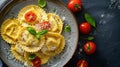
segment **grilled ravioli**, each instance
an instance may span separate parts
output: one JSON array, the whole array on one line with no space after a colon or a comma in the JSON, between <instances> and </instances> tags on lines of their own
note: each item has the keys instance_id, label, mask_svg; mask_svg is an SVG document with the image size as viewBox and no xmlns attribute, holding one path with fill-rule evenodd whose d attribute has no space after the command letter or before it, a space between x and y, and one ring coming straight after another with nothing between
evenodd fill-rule
<instances>
[{"instance_id":1,"label":"grilled ravioli","mask_svg":"<svg viewBox=\"0 0 120 67\"><path fill-rule=\"evenodd\" d=\"M21 27L19 23L17 22L20 22L16 19L8 19L4 21L1 27L1 35L4 40L8 43L12 44L16 44L20 35Z\"/></svg>"}]
</instances>

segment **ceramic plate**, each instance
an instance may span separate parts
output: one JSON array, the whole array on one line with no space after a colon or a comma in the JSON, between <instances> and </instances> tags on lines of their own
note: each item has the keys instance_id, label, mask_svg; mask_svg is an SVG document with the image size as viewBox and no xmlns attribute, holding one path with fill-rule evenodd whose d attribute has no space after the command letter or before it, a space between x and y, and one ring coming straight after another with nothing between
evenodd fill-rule
<instances>
[{"instance_id":1,"label":"ceramic plate","mask_svg":"<svg viewBox=\"0 0 120 67\"><path fill-rule=\"evenodd\" d=\"M71 27L71 32L69 33L67 33L63 31L62 33L66 40L66 44L64 45L66 45L64 51L60 54L56 56L55 57L50 59L50 61L46 64L41 66L44 67L63 67L72 57L76 49L78 40L78 29L76 21L72 14L60 1L56 0L47 0L47 6L44 8L46 12L53 12L53 9L56 9L56 14L60 16L63 20L63 21L65 24L69 24ZM1 25L3 21L10 17L15 16L17 15L21 8L22 8L27 5L31 4L35 4L38 5L37 2L37 0L14 0L12 1L7 5L3 8L0 14L0 23L1 21L0 25ZM0 37L0 56L3 61L10 67L24 67L24 64L14 59L15 58L11 55L10 48L9 44L7 43Z\"/></svg>"}]
</instances>

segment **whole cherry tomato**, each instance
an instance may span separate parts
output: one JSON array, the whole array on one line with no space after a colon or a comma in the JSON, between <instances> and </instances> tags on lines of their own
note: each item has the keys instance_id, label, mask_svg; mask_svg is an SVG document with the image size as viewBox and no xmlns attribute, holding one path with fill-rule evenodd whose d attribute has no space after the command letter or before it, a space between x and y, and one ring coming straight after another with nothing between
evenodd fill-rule
<instances>
[{"instance_id":1,"label":"whole cherry tomato","mask_svg":"<svg viewBox=\"0 0 120 67\"><path fill-rule=\"evenodd\" d=\"M82 22L84 23L80 24L79 28L80 28L81 33L86 34L87 34L91 31L91 27L90 23L86 22Z\"/></svg>"},{"instance_id":2,"label":"whole cherry tomato","mask_svg":"<svg viewBox=\"0 0 120 67\"><path fill-rule=\"evenodd\" d=\"M88 67L88 62L85 60L82 59L77 62L77 67Z\"/></svg>"},{"instance_id":3,"label":"whole cherry tomato","mask_svg":"<svg viewBox=\"0 0 120 67\"><path fill-rule=\"evenodd\" d=\"M30 22L34 22L35 21L37 17L35 13L31 11L28 12L24 15L26 16L24 16L26 21Z\"/></svg>"},{"instance_id":4,"label":"whole cherry tomato","mask_svg":"<svg viewBox=\"0 0 120 67\"><path fill-rule=\"evenodd\" d=\"M41 65L41 59L37 57L33 60L32 61L33 67L40 67Z\"/></svg>"},{"instance_id":5,"label":"whole cherry tomato","mask_svg":"<svg viewBox=\"0 0 120 67\"><path fill-rule=\"evenodd\" d=\"M81 0L69 0L68 4L68 8L73 12L79 12L81 9L82 4Z\"/></svg>"},{"instance_id":6,"label":"whole cherry tomato","mask_svg":"<svg viewBox=\"0 0 120 67\"><path fill-rule=\"evenodd\" d=\"M94 42L90 41L91 42L86 42L84 46L84 52L89 55L93 54L96 50L96 44Z\"/></svg>"}]
</instances>

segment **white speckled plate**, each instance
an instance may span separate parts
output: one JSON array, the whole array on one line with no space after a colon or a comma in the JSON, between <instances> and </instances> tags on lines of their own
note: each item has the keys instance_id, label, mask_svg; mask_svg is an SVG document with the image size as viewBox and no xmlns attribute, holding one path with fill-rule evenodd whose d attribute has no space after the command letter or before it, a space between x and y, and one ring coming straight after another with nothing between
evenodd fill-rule
<instances>
[{"instance_id":1,"label":"white speckled plate","mask_svg":"<svg viewBox=\"0 0 120 67\"><path fill-rule=\"evenodd\" d=\"M72 57L76 49L78 40L78 27L75 19L72 14L65 6L65 5L58 0L47 0L47 5L44 9L48 12L53 12L53 9L56 9L56 14L58 14L63 20L63 22L69 24L71 27L71 33L67 33L63 31L63 33L62 33L66 40L66 45L64 51L60 54L55 57L50 59L50 61L46 64L41 66L44 67L63 67ZM7 18L11 17L11 15L17 15L20 9L27 5L31 4L35 4L38 5L37 2L37 0L22 0L18 1L20 0L16 1L18 0L14 0L5 7L4 8L0 13L0 23L1 21L0 25L1 25L3 21ZM8 43L6 43L0 36L0 56L3 61L10 67L24 67L23 64L24 63L21 63L15 60L11 54L9 50L10 50L10 47Z\"/></svg>"}]
</instances>

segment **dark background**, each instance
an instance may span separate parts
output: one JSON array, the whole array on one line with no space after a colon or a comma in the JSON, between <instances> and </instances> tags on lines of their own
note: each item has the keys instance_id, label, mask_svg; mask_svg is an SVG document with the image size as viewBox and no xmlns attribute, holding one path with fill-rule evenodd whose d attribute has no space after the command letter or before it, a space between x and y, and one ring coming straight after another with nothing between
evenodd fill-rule
<instances>
[{"instance_id":1,"label":"dark background","mask_svg":"<svg viewBox=\"0 0 120 67\"><path fill-rule=\"evenodd\" d=\"M76 65L78 61L78 60L83 59L84 59L88 62L89 66L90 67L120 67L120 0L82 0L83 6L82 5L82 10L79 12L74 14L78 22L78 25L83 22L85 22L84 15L85 12L87 12L93 16L96 21L98 31L97 31L93 28L90 34L88 35L84 35L80 33L78 46L76 51L73 57L64 67L76 67ZM87 55L84 53L82 49L84 44L86 41L81 38L84 38L89 36L91 35L95 37L94 43L95 41L97 48L96 52L92 55ZM69 0L60 0L63 1L67 6L68 1ZM5 63L3 67L6 67Z\"/></svg>"},{"instance_id":2,"label":"dark background","mask_svg":"<svg viewBox=\"0 0 120 67\"><path fill-rule=\"evenodd\" d=\"M82 10L81 12L74 14L78 22L78 25L83 22L85 22L84 15L85 12L87 12L91 14L94 18L96 20L97 26L98 31L96 31L93 27L93 29L89 35L84 35L80 34L79 39L79 41L77 49L73 57L69 62L68 64L63 67L76 67L76 65L78 61L78 60L83 59L87 60L89 65L89 67L120 67L120 0L82 0L83 5ZM95 42L97 46L97 50L96 53L90 56L85 54L82 49L84 44L86 41L81 38L83 38L88 36L91 35L95 37L94 43ZM62 0L66 5L68 2L68 0Z\"/></svg>"}]
</instances>

